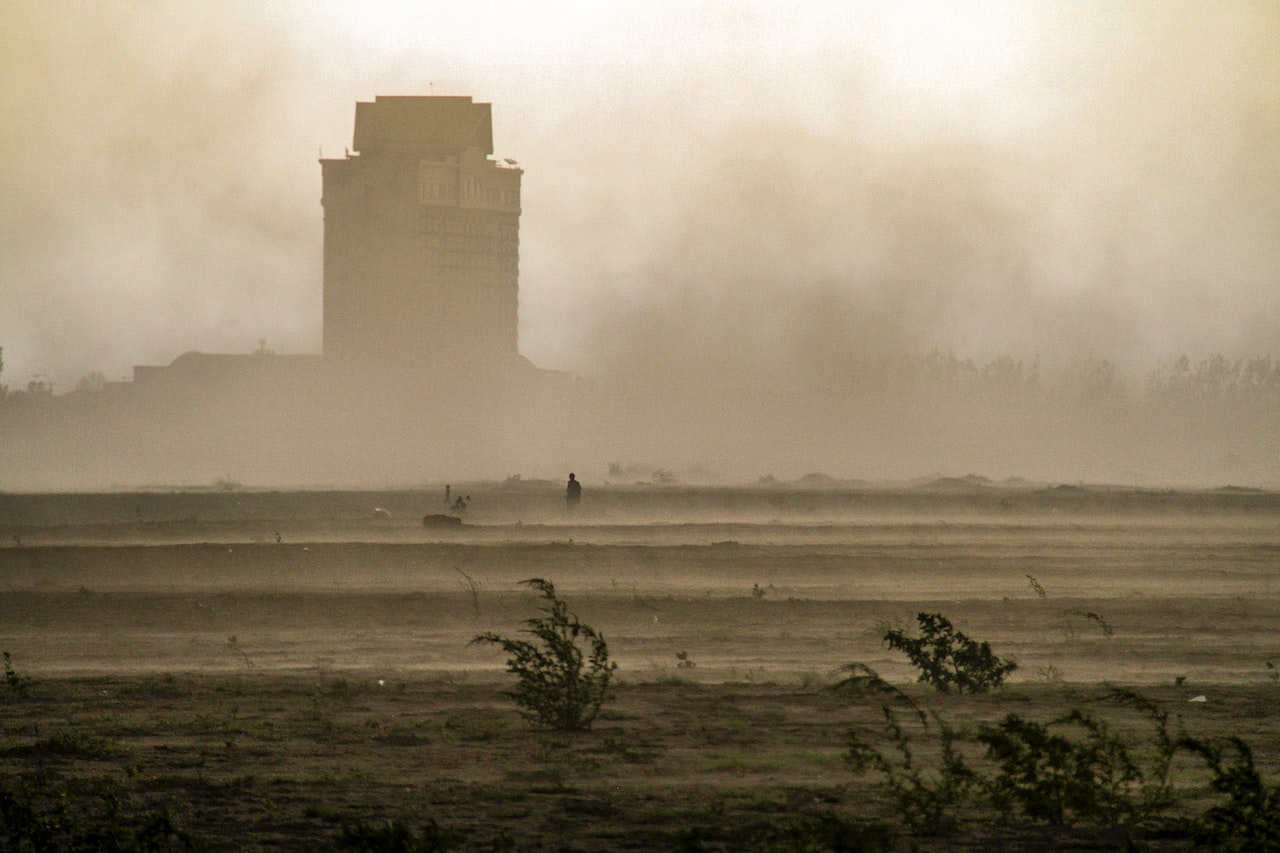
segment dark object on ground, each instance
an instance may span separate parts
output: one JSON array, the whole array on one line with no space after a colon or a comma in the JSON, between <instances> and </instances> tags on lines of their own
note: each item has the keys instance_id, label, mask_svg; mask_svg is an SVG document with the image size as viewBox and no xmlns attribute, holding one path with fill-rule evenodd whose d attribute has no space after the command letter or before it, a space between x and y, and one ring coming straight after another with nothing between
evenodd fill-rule
<instances>
[{"instance_id":1,"label":"dark object on ground","mask_svg":"<svg viewBox=\"0 0 1280 853\"><path fill-rule=\"evenodd\" d=\"M462 519L458 517L445 514L428 514L423 517L423 522L424 527L433 528L454 527L462 525Z\"/></svg>"}]
</instances>

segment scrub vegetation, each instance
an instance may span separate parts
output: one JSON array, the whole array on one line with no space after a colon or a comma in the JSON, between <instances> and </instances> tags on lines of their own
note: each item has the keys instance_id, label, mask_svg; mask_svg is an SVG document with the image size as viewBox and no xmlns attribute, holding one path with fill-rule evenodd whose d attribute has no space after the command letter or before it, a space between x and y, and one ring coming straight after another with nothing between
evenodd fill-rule
<instances>
[{"instance_id":1,"label":"scrub vegetation","mask_svg":"<svg viewBox=\"0 0 1280 853\"><path fill-rule=\"evenodd\" d=\"M540 726L566 732L589 729L609 695L609 683L618 665L610 660L606 641L596 630L581 622L557 595L553 583L539 577L521 582L539 592L545 600L543 616L527 619L526 629L536 642L506 637L493 632L479 634L471 642L497 644L509 655L507 669L518 678L518 684L510 694L526 719ZM585 651L579 643L587 644Z\"/></svg>"},{"instance_id":2,"label":"scrub vegetation","mask_svg":"<svg viewBox=\"0 0 1280 853\"><path fill-rule=\"evenodd\" d=\"M1022 516L992 499L988 515L926 503L922 512L819 525L800 523L475 528L425 535L409 511L403 532L384 524L335 536L328 521L308 531L284 518L205 528L66 525L2 530L0 647L9 652L0 691L0 843L4 849L233 850L299 849L508 851L1175 850L1271 850L1280 831L1280 733L1274 725L1276 649L1269 629L1280 615L1273 579L1279 509L1242 494L1250 509ZM800 513L823 507L822 495L788 493ZM712 497L685 490L688 503Z\"/></svg>"},{"instance_id":3,"label":"scrub vegetation","mask_svg":"<svg viewBox=\"0 0 1280 853\"><path fill-rule=\"evenodd\" d=\"M939 613L921 613L917 615L920 637L912 637L900 630L889 630L882 639L889 648L903 651L920 672L919 680L932 686L940 692L981 693L1003 685L1005 676L1017 668L1016 662L1001 659L992 652L989 643L975 641L953 627L950 621Z\"/></svg>"}]
</instances>

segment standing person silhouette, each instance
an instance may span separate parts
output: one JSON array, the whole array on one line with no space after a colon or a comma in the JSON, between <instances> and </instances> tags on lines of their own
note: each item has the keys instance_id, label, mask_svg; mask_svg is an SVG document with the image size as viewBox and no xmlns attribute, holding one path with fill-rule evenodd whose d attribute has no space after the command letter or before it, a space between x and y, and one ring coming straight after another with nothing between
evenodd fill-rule
<instances>
[{"instance_id":1,"label":"standing person silhouette","mask_svg":"<svg viewBox=\"0 0 1280 853\"><path fill-rule=\"evenodd\" d=\"M574 473L570 473L567 485L566 494L566 506L569 513L572 514L576 512L581 498L581 484L576 478Z\"/></svg>"}]
</instances>

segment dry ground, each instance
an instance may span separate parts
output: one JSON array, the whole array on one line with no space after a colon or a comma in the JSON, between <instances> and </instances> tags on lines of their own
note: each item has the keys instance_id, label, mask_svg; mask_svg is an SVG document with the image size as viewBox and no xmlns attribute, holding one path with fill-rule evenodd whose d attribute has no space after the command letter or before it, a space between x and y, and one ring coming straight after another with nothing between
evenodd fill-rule
<instances>
[{"instance_id":1,"label":"dry ground","mask_svg":"<svg viewBox=\"0 0 1280 853\"><path fill-rule=\"evenodd\" d=\"M1017 713L1043 721L1074 707L1091 710L1147 744L1150 723L1110 700L1104 683L1137 688L1195 735L1241 734L1272 778L1280 761L1276 671L1280 653L1280 502L1270 495L987 491L976 494L723 493L694 490L599 494L572 523L538 507L529 492L488 496L477 486L468 527L435 532L415 523L421 494L7 496L0 503L0 648L11 653L18 684L1 685L3 780L87 802L112 791L132 814L164 809L204 850L335 848L343 821L438 821L470 849L567 850L838 849L821 827L894 824L898 845L910 845L874 776L854 774L844 761L846 731L878 731L883 698L827 692L841 665L861 660L960 727ZM532 575L550 578L583 619L603 632L619 665L616 695L590 733L564 737L531 730L502 693L508 682L500 650L466 644L481 630L515 634L538 604L517 582ZM1021 665L1004 691L981 697L939 696L911 683L916 672L879 642L887 628L911 626L919 611L938 612ZM967 806L959 834L924 846L961 849L1070 847L1082 838L1025 821L1003 824L978 806ZM1179 767L1191 803L1207 803L1206 778L1188 757ZM1157 848L1191 849L1187 836L1142 840Z\"/></svg>"}]
</instances>

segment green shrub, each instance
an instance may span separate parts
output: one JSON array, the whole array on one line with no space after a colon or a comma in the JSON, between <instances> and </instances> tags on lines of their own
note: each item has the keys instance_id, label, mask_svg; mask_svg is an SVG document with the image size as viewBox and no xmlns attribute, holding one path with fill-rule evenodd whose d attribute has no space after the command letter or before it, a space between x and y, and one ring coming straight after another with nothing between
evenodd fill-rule
<instances>
[{"instance_id":1,"label":"green shrub","mask_svg":"<svg viewBox=\"0 0 1280 853\"><path fill-rule=\"evenodd\" d=\"M538 577L521 582L539 591L545 600L542 616L526 620L527 630L536 642L505 637L489 631L475 637L471 642L499 644L509 656L507 667L519 680L511 695L526 719L537 725L561 731L576 731L590 728L608 694L609 683L618 664L610 662L606 641L600 634L580 621L557 596L552 583ZM589 647L586 653L580 645L580 641Z\"/></svg>"},{"instance_id":2,"label":"green shrub","mask_svg":"<svg viewBox=\"0 0 1280 853\"><path fill-rule=\"evenodd\" d=\"M957 828L956 809L969 795L978 778L966 764L957 745L963 735L933 714L937 726L940 758L937 768L922 767L915 761L911 747L911 737L888 706L881 706L884 717L884 736L889 746L888 750L877 747L855 729L847 734L846 762L857 772L878 771L898 814L909 829L918 835L937 836L953 833ZM927 731L927 724L922 716L922 725Z\"/></svg>"},{"instance_id":3,"label":"green shrub","mask_svg":"<svg viewBox=\"0 0 1280 853\"><path fill-rule=\"evenodd\" d=\"M1177 798L1171 773L1173 761L1180 748L1179 739L1183 737L1180 719L1179 724L1180 735L1176 738L1170 734L1168 714L1154 702L1138 692L1124 688L1110 687L1110 699L1118 704L1126 705L1144 713L1149 719L1153 728L1152 740L1148 751L1149 757L1144 772L1144 783L1139 793L1137 803L1139 815L1143 819L1151 818L1172 807L1176 802Z\"/></svg>"},{"instance_id":4,"label":"green shrub","mask_svg":"<svg viewBox=\"0 0 1280 853\"><path fill-rule=\"evenodd\" d=\"M910 707L920 720L922 725L927 726L928 718L925 710L899 688L883 679L871 666L858 662L854 662L839 668L837 673L849 673L846 677L832 684L827 688L829 692L846 695L868 695L881 694Z\"/></svg>"},{"instance_id":5,"label":"green shrub","mask_svg":"<svg viewBox=\"0 0 1280 853\"><path fill-rule=\"evenodd\" d=\"M1142 711L1153 725L1150 744L1144 747L1128 744L1103 721L1077 707L1045 724L1022 719L1018 714L1008 714L999 724L980 726L976 738L987 747L986 757L996 763L996 773L983 781L994 806L1003 813L1013 809L1029 817L1059 826L1081 823L1118 832L1126 841L1135 828L1149 824L1177 803L1171 773L1172 762L1184 740L1170 735L1167 715L1156 704L1138 692L1111 687L1109 700Z\"/></svg>"},{"instance_id":6,"label":"green shrub","mask_svg":"<svg viewBox=\"0 0 1280 853\"><path fill-rule=\"evenodd\" d=\"M944 694L954 687L957 692L981 693L1002 685L1005 675L1017 668L1016 663L999 658L992 652L988 643L974 641L958 630L941 614L921 612L917 616L921 636L917 638L908 637L904 631L894 629L885 633L882 640L889 648L903 651L920 671L919 681L928 683Z\"/></svg>"},{"instance_id":7,"label":"green shrub","mask_svg":"<svg viewBox=\"0 0 1280 853\"><path fill-rule=\"evenodd\" d=\"M13 666L10 653L4 650L3 655L3 665L5 682L14 695L21 698L29 697L31 682L30 677L15 670Z\"/></svg>"},{"instance_id":8,"label":"green shrub","mask_svg":"<svg viewBox=\"0 0 1280 853\"><path fill-rule=\"evenodd\" d=\"M1138 809L1132 794L1144 778L1122 741L1099 719L1078 709L1074 709L1047 724L1031 721L1011 712L997 726L981 725L976 738L987 747L987 756L995 762L999 771L987 782L995 806L1002 811L1014 807L1026 816L1060 826L1080 821L1113 827L1129 821Z\"/></svg>"},{"instance_id":9,"label":"green shrub","mask_svg":"<svg viewBox=\"0 0 1280 853\"><path fill-rule=\"evenodd\" d=\"M1193 822L1196 841L1235 850L1262 851L1280 851L1280 788L1265 783L1255 765L1250 747L1241 738L1232 736L1218 742L1184 738L1178 743L1181 747L1201 757L1213 775L1210 786L1213 791L1226 795L1226 800L1208 809Z\"/></svg>"}]
</instances>

